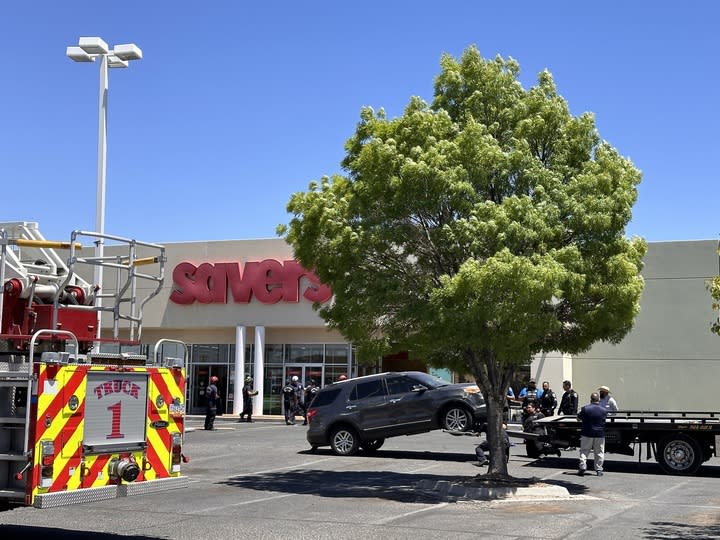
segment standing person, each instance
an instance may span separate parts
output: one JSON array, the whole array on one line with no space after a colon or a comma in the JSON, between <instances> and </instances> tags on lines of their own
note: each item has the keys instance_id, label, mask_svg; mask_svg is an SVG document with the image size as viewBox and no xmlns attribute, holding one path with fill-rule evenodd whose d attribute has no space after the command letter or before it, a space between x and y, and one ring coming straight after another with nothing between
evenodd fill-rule
<instances>
[{"instance_id":1,"label":"standing person","mask_svg":"<svg viewBox=\"0 0 720 540\"><path fill-rule=\"evenodd\" d=\"M544 416L548 417L554 415L555 408L557 407L557 401L556 397L554 393L551 389L548 381L544 381L542 384L542 394L539 398L540 409Z\"/></svg>"},{"instance_id":2,"label":"standing person","mask_svg":"<svg viewBox=\"0 0 720 540\"><path fill-rule=\"evenodd\" d=\"M204 425L204 430L214 430L214 421L217 414L217 409L219 398L219 392L216 384L219 380L217 376L211 376L210 381L205 391L206 405L206 413Z\"/></svg>"},{"instance_id":3,"label":"standing person","mask_svg":"<svg viewBox=\"0 0 720 540\"><path fill-rule=\"evenodd\" d=\"M605 386L600 386L598 390L600 398L600 405L604 407L610 413L615 413L618 409L618 405L615 399L610 395L611 393L609 387Z\"/></svg>"},{"instance_id":4,"label":"standing person","mask_svg":"<svg viewBox=\"0 0 720 540\"><path fill-rule=\"evenodd\" d=\"M283 406L286 425L295 425L295 415L297 407L297 402L295 389L291 383L289 378L283 388Z\"/></svg>"},{"instance_id":5,"label":"standing person","mask_svg":"<svg viewBox=\"0 0 720 540\"><path fill-rule=\"evenodd\" d=\"M317 393L320 389L317 386L314 380L310 379L307 384L305 388L304 394L304 398L305 410L307 411L312 401ZM304 425L308 422L306 421Z\"/></svg>"},{"instance_id":6,"label":"standing person","mask_svg":"<svg viewBox=\"0 0 720 540\"><path fill-rule=\"evenodd\" d=\"M342 381L347 380L347 376L344 374L342 374L338 376L337 382L341 382Z\"/></svg>"},{"instance_id":7,"label":"standing person","mask_svg":"<svg viewBox=\"0 0 720 540\"><path fill-rule=\"evenodd\" d=\"M302 384L299 380L298 376L293 376L291 379L291 384L293 388L296 395L295 404L296 404L295 411L296 415L299 411L305 419L303 425L307 425L307 414L304 397L304 388ZM295 421L294 414L293 416L293 424Z\"/></svg>"},{"instance_id":8,"label":"standing person","mask_svg":"<svg viewBox=\"0 0 720 540\"><path fill-rule=\"evenodd\" d=\"M521 389L518 395L518 398L522 405L524 409L529 402L537 402L542 396L542 389L538 389L536 385L536 380L532 377L528 382L526 386Z\"/></svg>"},{"instance_id":9,"label":"standing person","mask_svg":"<svg viewBox=\"0 0 720 540\"><path fill-rule=\"evenodd\" d=\"M590 397L590 404L583 406L577 417L582 421L580 456L579 457L578 475L582 476L586 473L588 455L592 449L593 454L594 466L597 476L603 476L605 424L605 420L608 413L608 410L600 404L600 397L598 393L593 392Z\"/></svg>"},{"instance_id":10,"label":"standing person","mask_svg":"<svg viewBox=\"0 0 720 540\"><path fill-rule=\"evenodd\" d=\"M577 415L579 402L578 394L572 389L572 384L570 380L565 380L563 383L564 392L562 396L560 406L558 412L561 415L570 415L574 416Z\"/></svg>"},{"instance_id":11,"label":"standing person","mask_svg":"<svg viewBox=\"0 0 720 540\"><path fill-rule=\"evenodd\" d=\"M238 422L244 422L252 423L252 410L253 408L252 397L257 395L258 391L254 390L252 385L253 379L248 375L245 379L245 384L242 389L243 409L240 415ZM243 420L245 415L247 415L247 419Z\"/></svg>"}]
</instances>

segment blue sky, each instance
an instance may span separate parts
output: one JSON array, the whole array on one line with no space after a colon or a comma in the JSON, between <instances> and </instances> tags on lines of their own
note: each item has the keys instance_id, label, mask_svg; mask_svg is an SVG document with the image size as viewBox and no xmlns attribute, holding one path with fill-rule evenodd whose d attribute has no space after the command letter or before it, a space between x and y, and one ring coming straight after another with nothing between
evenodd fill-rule
<instances>
[{"instance_id":1,"label":"blue sky","mask_svg":"<svg viewBox=\"0 0 720 540\"><path fill-rule=\"evenodd\" d=\"M412 94L430 101L442 52L458 56L473 43L485 57L511 56L520 62L523 86L531 87L539 70L549 69L574 114L594 111L600 134L645 173L627 236L638 235L651 241L717 238L719 234L717 172L720 120L718 83L720 60L720 3L639 1L568 2L393 1L241 2L129 1L120 4L52 1L4 3L0 19L0 48L3 52L0 91L0 180L3 202L0 220L38 221L47 239L66 239L73 229L95 230L99 66L73 62L65 57L65 46L76 45L80 36L100 36L111 45L133 42L142 48L145 57L125 70L109 71L106 232L156 242L274 237L276 225L289 221L285 208L291 193L305 190L311 180L340 171L344 141L352 135L362 106L383 107L391 117L400 115Z\"/></svg>"}]
</instances>

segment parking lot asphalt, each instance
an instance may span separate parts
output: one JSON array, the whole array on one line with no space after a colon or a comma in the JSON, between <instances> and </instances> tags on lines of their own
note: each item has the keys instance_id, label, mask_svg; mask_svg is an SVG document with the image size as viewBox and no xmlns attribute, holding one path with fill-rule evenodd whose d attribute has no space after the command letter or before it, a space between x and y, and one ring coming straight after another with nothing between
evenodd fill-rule
<instances>
[{"instance_id":1,"label":"parking lot asphalt","mask_svg":"<svg viewBox=\"0 0 720 540\"><path fill-rule=\"evenodd\" d=\"M115 538L196 540L210 536L220 539L251 538L333 539L358 538L420 539L467 538L621 539L630 538L720 538L720 458L713 458L693 477L666 476L638 450L635 456L608 455L605 476L576 477L577 452L535 460L526 457L522 444L511 448L510 475L523 478L535 477L548 485L565 487L569 496L478 500L447 496L419 486L445 481L456 482L484 472L473 465L476 437L454 437L439 431L419 435L389 439L378 452L338 458L327 447L311 453L302 425L287 426L279 418L263 418L251 424L235 422L233 418L218 419L215 432L203 431L201 417L189 417L184 452L191 457L183 472L190 478L189 488L51 509L18 508L0 512L0 537L4 539L45 537L55 539Z\"/></svg>"}]
</instances>

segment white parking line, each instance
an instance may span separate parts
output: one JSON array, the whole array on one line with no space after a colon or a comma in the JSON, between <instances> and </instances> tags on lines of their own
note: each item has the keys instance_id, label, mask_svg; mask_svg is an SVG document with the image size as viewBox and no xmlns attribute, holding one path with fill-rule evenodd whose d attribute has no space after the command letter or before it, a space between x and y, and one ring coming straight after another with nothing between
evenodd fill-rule
<instances>
[{"instance_id":1,"label":"white parking line","mask_svg":"<svg viewBox=\"0 0 720 540\"><path fill-rule=\"evenodd\" d=\"M295 492L290 494L284 494L267 497L225 505L207 508L197 511L193 513L200 513L209 512L228 509L229 508L247 505L252 504L295 496Z\"/></svg>"},{"instance_id":2,"label":"white parking line","mask_svg":"<svg viewBox=\"0 0 720 540\"><path fill-rule=\"evenodd\" d=\"M284 467L277 468L260 471L250 472L246 474L235 475L235 476L229 478L235 478L239 476L250 476L270 473L283 470L301 468L318 463L330 460L334 458L324 458L300 464L296 464Z\"/></svg>"},{"instance_id":3,"label":"white parking line","mask_svg":"<svg viewBox=\"0 0 720 540\"><path fill-rule=\"evenodd\" d=\"M378 521L374 522L375 525L384 525L403 518L426 511L435 509L439 509L443 507L448 505L449 503L445 502L445 503L434 504L428 507L423 508L409 512L408 512Z\"/></svg>"}]
</instances>

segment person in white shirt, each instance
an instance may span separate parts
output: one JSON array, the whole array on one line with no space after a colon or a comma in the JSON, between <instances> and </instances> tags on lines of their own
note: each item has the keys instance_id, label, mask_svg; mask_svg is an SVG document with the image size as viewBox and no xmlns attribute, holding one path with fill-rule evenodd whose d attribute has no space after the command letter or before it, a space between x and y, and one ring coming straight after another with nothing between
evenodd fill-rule
<instances>
[{"instance_id":1,"label":"person in white shirt","mask_svg":"<svg viewBox=\"0 0 720 540\"><path fill-rule=\"evenodd\" d=\"M618 409L618 405L615 399L610 395L611 393L609 387L605 386L599 386L598 391L600 396L600 400L599 404L610 412L616 412Z\"/></svg>"}]
</instances>

